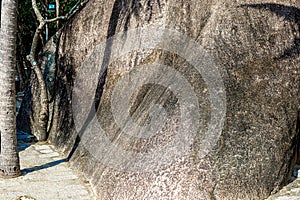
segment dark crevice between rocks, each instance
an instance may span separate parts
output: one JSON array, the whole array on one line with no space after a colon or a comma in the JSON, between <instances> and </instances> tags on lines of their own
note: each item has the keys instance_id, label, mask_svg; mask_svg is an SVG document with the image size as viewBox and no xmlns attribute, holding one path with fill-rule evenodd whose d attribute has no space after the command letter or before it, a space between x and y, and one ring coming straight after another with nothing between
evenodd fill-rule
<instances>
[{"instance_id":1,"label":"dark crevice between rocks","mask_svg":"<svg viewBox=\"0 0 300 200\"><path fill-rule=\"evenodd\" d=\"M217 200L215 193L215 191L217 186L217 182L215 181L212 189L211 196L211 200Z\"/></svg>"},{"instance_id":2,"label":"dark crevice between rocks","mask_svg":"<svg viewBox=\"0 0 300 200\"><path fill-rule=\"evenodd\" d=\"M27 133L31 133L30 120L30 115L32 112L31 98L32 98L31 90L31 86L30 82L27 82L27 86L24 88L26 88L24 92L24 97L22 98L22 102L18 111L18 113L16 117L16 127L17 131L22 131Z\"/></svg>"},{"instance_id":3,"label":"dark crevice between rocks","mask_svg":"<svg viewBox=\"0 0 300 200\"><path fill-rule=\"evenodd\" d=\"M58 31L58 32L54 34L49 42L51 42L54 47L55 48L50 48L45 50L45 52L43 52L43 56L45 56L47 60L43 66L42 68L47 89L48 97L49 115L49 119L47 127L47 135L50 136L50 132L52 127L56 125L54 124L55 118L55 105L57 97L59 94L58 92L60 88L58 83L59 81L58 69L57 65L58 51L59 42L61 35L61 31Z\"/></svg>"},{"instance_id":4,"label":"dark crevice between rocks","mask_svg":"<svg viewBox=\"0 0 300 200\"><path fill-rule=\"evenodd\" d=\"M153 12L154 8L153 7L155 3L151 0L148 0L146 3L145 9L146 7L146 12L150 13L149 14L147 21L148 23L152 20ZM156 2L159 10L161 11L161 4L160 0L157 0Z\"/></svg>"},{"instance_id":5,"label":"dark crevice between rocks","mask_svg":"<svg viewBox=\"0 0 300 200\"><path fill-rule=\"evenodd\" d=\"M292 145L291 143L292 148L294 148L293 155L290 161L291 166L290 167L291 171L290 174L291 178L289 178L288 183L290 183L295 180L298 176L298 171L300 168L300 109L297 114L296 129L296 134L292 141Z\"/></svg>"},{"instance_id":6,"label":"dark crevice between rocks","mask_svg":"<svg viewBox=\"0 0 300 200\"><path fill-rule=\"evenodd\" d=\"M128 31L128 27L130 26L130 20L132 15L137 19L141 18L140 17L140 11L142 7L140 0L132 0L128 2L124 0L122 8L124 8L126 15L125 13L125 18L124 31ZM121 12L120 12L121 14L123 13ZM119 20L119 17L118 18Z\"/></svg>"}]
</instances>

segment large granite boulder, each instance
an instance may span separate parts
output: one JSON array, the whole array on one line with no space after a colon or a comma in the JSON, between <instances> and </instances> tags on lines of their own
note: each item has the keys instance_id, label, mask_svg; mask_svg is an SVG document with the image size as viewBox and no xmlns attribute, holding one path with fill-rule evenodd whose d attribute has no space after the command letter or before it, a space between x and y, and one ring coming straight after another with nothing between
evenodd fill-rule
<instances>
[{"instance_id":1,"label":"large granite boulder","mask_svg":"<svg viewBox=\"0 0 300 200\"><path fill-rule=\"evenodd\" d=\"M51 128L50 141L68 152L73 147L72 155L72 166L84 172L91 181L101 199L262 199L281 188L291 176L293 165L299 161L299 152L300 48L299 44L300 32L300 2L284 0L269 1L257 0L206 0L200 1L168 0L131 0L99 1L91 0L86 6L64 29L60 38L57 62L57 83L62 90L57 92L55 114L57 118L56 127ZM77 144L72 145L78 133Z\"/></svg>"}]
</instances>

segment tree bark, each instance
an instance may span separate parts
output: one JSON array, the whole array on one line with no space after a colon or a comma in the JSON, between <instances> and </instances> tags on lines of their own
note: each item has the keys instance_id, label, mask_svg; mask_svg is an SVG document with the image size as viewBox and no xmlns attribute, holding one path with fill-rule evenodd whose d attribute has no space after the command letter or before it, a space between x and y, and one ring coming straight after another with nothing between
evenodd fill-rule
<instances>
[{"instance_id":1,"label":"tree bark","mask_svg":"<svg viewBox=\"0 0 300 200\"><path fill-rule=\"evenodd\" d=\"M56 0L56 18L60 16L60 5L59 0ZM56 27L58 31L59 28L59 24L60 26L59 21L58 19L57 22L57 26Z\"/></svg>"},{"instance_id":2,"label":"tree bark","mask_svg":"<svg viewBox=\"0 0 300 200\"><path fill-rule=\"evenodd\" d=\"M30 53L27 57L27 58L30 62L33 70L36 74L40 89L40 99L41 109L39 114L38 123L36 129L35 129L33 134L36 136L39 141L45 141L47 138L47 128L49 112L48 103L48 99L46 85L44 80L43 75L35 57L36 57L36 50L40 32L45 24L43 20L38 27L35 33ZM38 18L38 16L40 15L36 14Z\"/></svg>"},{"instance_id":3,"label":"tree bark","mask_svg":"<svg viewBox=\"0 0 300 200\"><path fill-rule=\"evenodd\" d=\"M2 0L1 11L1 21L0 40L1 44L0 47L1 51L0 62L0 79L1 77L0 86L0 132L1 136L0 151L0 177L8 178L15 177L19 176L21 174L19 160L18 150L17 146L16 127L16 111L15 88L15 82L14 78L15 74L16 54L16 45L17 15L17 0Z\"/></svg>"},{"instance_id":4,"label":"tree bark","mask_svg":"<svg viewBox=\"0 0 300 200\"><path fill-rule=\"evenodd\" d=\"M39 101L41 109L39 113L38 120L32 120L31 123L33 129L33 133L39 141L46 141L48 136L47 132L47 128L49 119L49 110L47 90L46 84L43 75L40 64L38 62L37 54L39 38L41 32L46 24L52 22L67 19L69 18L83 6L85 5L88 0L82 1L84 2L78 1L77 4L64 16L58 16L59 12L59 1L56 1L56 8L57 8L56 12L57 16L51 19L45 19L42 15L38 8L36 0L32 0L32 6L37 19L39 23L34 36L31 47L30 54L26 57L31 64L32 68L36 75L38 81L40 92L40 96Z\"/></svg>"}]
</instances>

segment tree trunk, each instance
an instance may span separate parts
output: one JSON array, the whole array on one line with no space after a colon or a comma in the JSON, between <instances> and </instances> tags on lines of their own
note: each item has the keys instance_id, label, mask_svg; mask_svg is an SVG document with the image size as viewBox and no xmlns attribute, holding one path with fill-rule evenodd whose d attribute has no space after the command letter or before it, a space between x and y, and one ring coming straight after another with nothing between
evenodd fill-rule
<instances>
[{"instance_id":1,"label":"tree trunk","mask_svg":"<svg viewBox=\"0 0 300 200\"><path fill-rule=\"evenodd\" d=\"M17 9L17 0L2 0L1 11L1 21L0 40L1 44L0 46L1 50L0 61L0 79L1 77L0 86L0 130L1 138L0 161L0 177L8 178L15 177L19 176L21 174L20 170L18 150L17 146L16 127L16 111L15 88L15 82L14 78L15 74L16 52Z\"/></svg>"}]
</instances>

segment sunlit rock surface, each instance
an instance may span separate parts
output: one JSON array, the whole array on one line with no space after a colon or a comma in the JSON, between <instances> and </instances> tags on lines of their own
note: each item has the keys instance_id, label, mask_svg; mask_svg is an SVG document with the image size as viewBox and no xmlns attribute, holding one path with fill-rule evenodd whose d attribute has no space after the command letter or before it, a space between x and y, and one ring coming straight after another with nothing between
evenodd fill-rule
<instances>
[{"instance_id":1,"label":"sunlit rock surface","mask_svg":"<svg viewBox=\"0 0 300 200\"><path fill-rule=\"evenodd\" d=\"M86 7L65 27L60 38L57 62L57 85L60 90L56 95L55 121L50 134L50 141L68 152L72 148L77 132L81 134L81 140L72 157L72 166L81 170L91 179L100 199L236 199L264 199L281 188L291 176L293 167L299 160L299 78L300 68L299 64L300 12L300 2L289 0L264 1L260 0L220 0L186 1L182 0L102 1L90 0ZM114 89L118 82L126 77L144 80L154 72L160 81L166 73L160 69L143 70L144 76L137 77L133 75L144 65L154 63L168 66L178 71L191 86L198 103L199 119L191 118L192 123L200 125L191 139L191 143L183 154L175 153L182 145L172 144L182 122L185 131L192 127L189 120L183 123L180 119L184 105L180 105L180 97L162 85L148 84L138 88L131 96L127 110L135 123L144 125L151 122L151 106L158 102L165 112L158 113L166 117L164 127L156 134L150 137L139 135L131 135L131 127L123 131L116 122L114 117L115 111L110 107ZM150 26L177 31L198 43L212 59L217 69L212 77L217 78L218 72L224 85L224 91L214 92L207 82L214 80L208 78L189 62L185 52L189 52L187 45L178 51L166 51L172 44L172 36L159 38L160 48L138 49L119 56L111 62L104 74L80 73L90 65L101 66L105 61L101 61L96 47L104 46L105 59L114 59L112 46L131 37L125 33L135 28L145 28ZM226 95L226 113L221 135L212 141L213 148L203 157L198 157L203 147L202 137L208 129L212 114L212 94ZM81 105L89 105L94 99L99 107L97 114L99 123L105 132L104 136L93 132L87 119L87 126L75 129L72 117L78 119L79 114L90 110L71 110ZM149 160L137 157L143 153L152 153L154 161L161 161L156 149L171 147L169 162L157 167L155 162L145 165ZM120 34L122 40L113 40L113 43L105 43L106 39L116 34ZM98 90L91 88L91 83L99 84ZM190 55L204 55L199 51L190 52ZM203 66L203 70L210 70L212 65ZM110 151L112 147L119 147L117 152ZM91 90L90 96L86 99L87 90ZM150 32L148 36L151 40L154 34ZM110 142L112 146L102 147ZM187 102L186 106L196 106ZM136 162L141 166L139 171ZM140 42L138 36L135 42ZM141 40L141 46L146 42ZM118 102L121 107L124 102Z\"/></svg>"}]
</instances>

